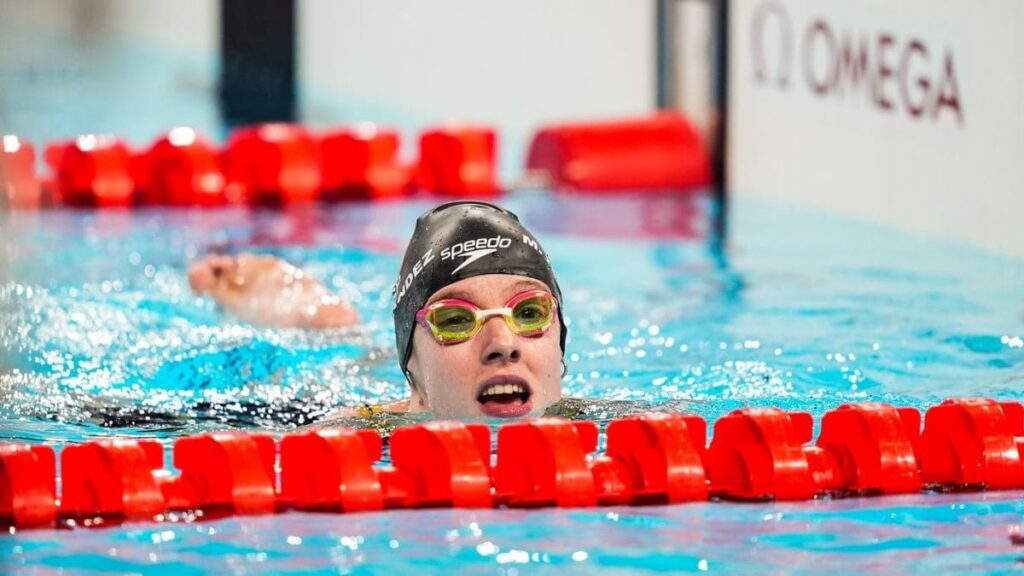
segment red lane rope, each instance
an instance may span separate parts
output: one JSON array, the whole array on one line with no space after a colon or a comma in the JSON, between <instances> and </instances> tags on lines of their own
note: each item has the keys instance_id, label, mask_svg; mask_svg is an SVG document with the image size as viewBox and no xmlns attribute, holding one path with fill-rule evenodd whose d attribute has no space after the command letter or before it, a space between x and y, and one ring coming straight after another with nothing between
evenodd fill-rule
<instances>
[{"instance_id":1,"label":"red lane rope","mask_svg":"<svg viewBox=\"0 0 1024 576\"><path fill-rule=\"evenodd\" d=\"M497 175L498 136L493 126L454 124L428 129L419 134L416 160L404 163L399 157L401 136L397 131L367 123L318 133L296 124L271 123L234 129L221 150L193 129L179 126L158 138L146 150L133 150L124 140L108 135L87 135L46 144L44 157L51 173L38 178L35 171L35 148L15 135L0 134L0 202L19 209L53 205L95 208L121 208L133 206L216 206L231 203L266 205L295 204L314 200L387 199L406 196L415 191L458 197L495 196L502 192ZM680 114L667 112L636 119L543 126L533 136L525 168L534 181L557 190L594 192L653 189L688 190L710 183L710 164L696 128Z\"/></svg>"},{"instance_id":2,"label":"red lane rope","mask_svg":"<svg viewBox=\"0 0 1024 576\"><path fill-rule=\"evenodd\" d=\"M391 466L374 466L382 455L383 439L373 430L336 429L285 435L278 444L267 434L230 432L184 437L173 442L173 463L179 475L164 469L162 445L152 440L104 439L64 448L60 453L62 494L56 492L56 455L51 447L0 443L0 522L15 528L38 528L164 518L167 513L188 512L205 515L260 514L291 510L344 512L433 507L480 508L668 504L715 499L757 501L909 493L930 489L1024 489L1024 407L1020 403L970 398L948 400L927 410L922 428L918 410L871 402L844 405L823 415L818 440L811 444L814 421L809 413L746 407L716 420L712 442L706 446L706 422L698 416L654 412L611 421L604 455L591 455L599 444L596 424L548 417L502 425L493 455L489 428L479 424L433 422L396 429L390 438Z\"/></svg>"}]
</instances>

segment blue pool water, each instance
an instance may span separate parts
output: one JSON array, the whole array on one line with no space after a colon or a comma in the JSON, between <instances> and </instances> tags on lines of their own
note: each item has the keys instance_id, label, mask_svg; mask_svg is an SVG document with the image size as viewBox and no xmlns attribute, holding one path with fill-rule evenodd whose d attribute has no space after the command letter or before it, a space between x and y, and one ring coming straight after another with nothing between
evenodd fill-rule
<instances>
[{"instance_id":1,"label":"blue pool water","mask_svg":"<svg viewBox=\"0 0 1024 576\"><path fill-rule=\"evenodd\" d=\"M535 231L551 255L564 289L570 332L565 390L570 396L595 399L587 413L599 422L646 408L692 411L711 421L738 406L775 406L821 414L847 401L879 400L924 409L952 395L1024 401L1024 262L957 244L911 236L842 217L740 196L732 200L726 240L710 230L716 207L703 197L633 196L581 199L528 190L503 200ZM283 212L215 211L49 212L0 215L0 440L59 445L113 434L157 438L168 444L181 435L223 428L269 429L280 433L317 420L339 406L401 398L406 387L395 365L390 290L414 218L435 201L422 199L404 203L348 204ZM295 513L188 523L137 523L97 530L23 531L0 539L0 571L39 573L102 571L187 574L232 572L449 573L454 566L466 574L701 572L818 573L825 571L907 573L972 570L996 573L1019 570L1024 554L1007 538L1024 514L1020 491L757 504L715 503L574 510L441 510L340 515ZM191 296L184 273L189 261L212 250L276 253L300 265L353 302L366 322L359 329L322 333L254 328L223 315L208 301Z\"/></svg>"}]
</instances>

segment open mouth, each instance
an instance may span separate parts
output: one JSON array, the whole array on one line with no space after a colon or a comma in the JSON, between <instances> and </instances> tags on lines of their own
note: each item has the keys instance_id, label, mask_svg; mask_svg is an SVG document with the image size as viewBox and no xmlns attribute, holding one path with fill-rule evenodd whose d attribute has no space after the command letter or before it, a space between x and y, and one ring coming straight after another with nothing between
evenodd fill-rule
<instances>
[{"instance_id":1,"label":"open mouth","mask_svg":"<svg viewBox=\"0 0 1024 576\"><path fill-rule=\"evenodd\" d=\"M526 381L517 377L503 377L499 376L487 380L481 385L476 398L485 414L496 417L511 417L522 416L528 413L532 406L530 400L532 396L532 390Z\"/></svg>"}]
</instances>

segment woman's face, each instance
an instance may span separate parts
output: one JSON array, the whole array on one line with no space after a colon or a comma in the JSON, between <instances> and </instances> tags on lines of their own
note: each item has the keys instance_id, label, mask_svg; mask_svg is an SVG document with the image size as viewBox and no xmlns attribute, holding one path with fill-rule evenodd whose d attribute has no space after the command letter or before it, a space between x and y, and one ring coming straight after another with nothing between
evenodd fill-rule
<instances>
[{"instance_id":1,"label":"woman's face","mask_svg":"<svg viewBox=\"0 0 1024 576\"><path fill-rule=\"evenodd\" d=\"M413 345L408 367L418 389L413 392L411 408L427 410L439 417L471 418L484 416L497 417L513 417L539 414L561 398L561 364L560 329L557 316L551 326L541 336L526 336L515 333L500 316L488 317L479 332L467 341L443 346L437 342L429 329L417 324L413 333ZM516 295L533 290L550 290L544 283L520 276L496 274L468 278L447 286L431 296L427 304L447 299L458 299L470 302L482 309L502 308Z\"/></svg>"}]
</instances>

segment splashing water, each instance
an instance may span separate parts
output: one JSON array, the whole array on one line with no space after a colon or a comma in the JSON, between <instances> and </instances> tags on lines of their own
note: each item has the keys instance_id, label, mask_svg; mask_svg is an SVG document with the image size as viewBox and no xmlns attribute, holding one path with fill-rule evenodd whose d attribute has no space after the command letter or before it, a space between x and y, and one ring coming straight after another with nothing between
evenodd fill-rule
<instances>
[{"instance_id":1,"label":"splashing water","mask_svg":"<svg viewBox=\"0 0 1024 576\"><path fill-rule=\"evenodd\" d=\"M715 207L701 197L639 196L594 199L525 192L503 201L541 238L559 276L570 335L564 391L573 397L559 411L601 423L641 410L689 410L711 420L739 406L775 406L821 414L847 401L876 400L924 408L951 396L987 396L1022 401L1024 386L1024 263L960 245L903 235L880 227L742 197L733 202L727 242L707 231ZM0 216L0 429L4 440L59 444L112 434L171 439L204 430L238 428L283 431L323 420L339 407L401 399L407 390L395 359L390 290L414 219L434 202L324 206L276 213L245 210L17 213ZM568 571L849 570L933 571L939 569L1011 570L1017 560L1005 533L1024 511L1015 492L762 505L697 504L675 507L531 511L449 511L347 516L289 515L194 524L143 525L78 534L62 546L44 532L0 541L6 568L33 566L143 571L147 565L187 572L228 569L354 569L448 571L453 564L482 570L545 569ZM211 302L191 295L185 275L188 262L211 251L272 253L294 262L355 305L365 323L357 329L319 332L257 328L225 316ZM346 422L389 429L416 418Z\"/></svg>"}]
</instances>

